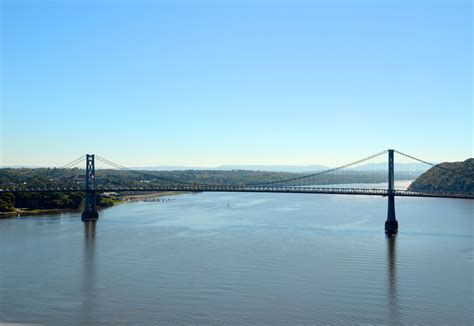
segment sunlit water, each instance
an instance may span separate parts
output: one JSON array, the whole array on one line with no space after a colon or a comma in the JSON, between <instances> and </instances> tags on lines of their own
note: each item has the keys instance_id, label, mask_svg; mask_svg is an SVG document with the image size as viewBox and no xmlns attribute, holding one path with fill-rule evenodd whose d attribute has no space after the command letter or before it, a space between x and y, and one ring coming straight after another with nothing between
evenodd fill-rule
<instances>
[{"instance_id":1,"label":"sunlit water","mask_svg":"<svg viewBox=\"0 0 474 326\"><path fill-rule=\"evenodd\" d=\"M79 212L55 216L27 217L0 220L0 321L57 325L112 323L205 324L381 324L471 324L473 319L473 202L468 200L396 198L396 207L400 228L399 234L389 239L383 233L387 198L336 195L228 193L203 193L169 197L170 201L129 203L101 211L97 224L81 223Z\"/></svg>"}]
</instances>

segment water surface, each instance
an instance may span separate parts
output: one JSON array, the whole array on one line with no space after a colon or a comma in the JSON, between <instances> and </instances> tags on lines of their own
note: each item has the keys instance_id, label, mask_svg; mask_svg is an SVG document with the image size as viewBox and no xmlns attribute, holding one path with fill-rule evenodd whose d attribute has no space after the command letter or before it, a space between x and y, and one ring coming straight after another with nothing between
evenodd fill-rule
<instances>
[{"instance_id":1,"label":"water surface","mask_svg":"<svg viewBox=\"0 0 474 326\"><path fill-rule=\"evenodd\" d=\"M389 324L471 324L473 319L473 201L466 200L410 198L396 198L396 209L401 231L396 237L386 238L383 232L387 198L336 195L229 193L203 193L175 196L164 202L136 202L101 210L98 223L81 223L79 212L56 216L27 217L0 220L0 322L37 323L47 325L115 323L206 324L352 324L356 323Z\"/></svg>"}]
</instances>

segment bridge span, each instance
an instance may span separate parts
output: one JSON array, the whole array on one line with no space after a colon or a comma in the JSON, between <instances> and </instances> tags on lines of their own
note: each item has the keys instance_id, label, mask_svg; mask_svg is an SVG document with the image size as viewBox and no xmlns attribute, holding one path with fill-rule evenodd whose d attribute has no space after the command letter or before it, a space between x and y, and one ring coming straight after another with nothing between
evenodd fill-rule
<instances>
[{"instance_id":1,"label":"bridge span","mask_svg":"<svg viewBox=\"0 0 474 326\"><path fill-rule=\"evenodd\" d=\"M474 199L474 192L457 192L425 190L421 191L395 189L395 163L394 156L395 152L405 157L427 164L432 167L442 169L444 173L460 174L460 172L426 162L391 149L339 167L313 173L307 175L260 183L223 185L215 184L201 184L197 182L186 182L161 178L165 182L148 186L122 186L97 184L95 161L96 155L86 155L85 179L83 187L75 186L47 186L33 187L24 185L0 187L0 193L7 193L34 192L38 193L53 192L73 192L84 191L85 196L82 221L96 221L99 216L96 205L96 194L107 192L237 192L260 193L326 194L339 195L380 196L388 198L387 218L385 222L385 232L390 235L398 232L398 223L395 213L395 197L418 197L441 198ZM346 169L354 173L358 171L357 166L375 158L387 155L386 167L387 171L387 188L373 188L341 187L336 185L307 185L294 185L295 182L325 175ZM144 172L126 168L103 158L97 156L98 160L119 169L144 174ZM69 163L64 167L70 167L80 162L81 158Z\"/></svg>"},{"instance_id":2,"label":"bridge span","mask_svg":"<svg viewBox=\"0 0 474 326\"><path fill-rule=\"evenodd\" d=\"M313 186L303 187L299 186L265 187L229 186L215 185L197 185L195 186L170 186L148 187L101 187L99 186L95 188L95 193L119 192L188 192L192 193L207 192L239 192L262 193L283 193L306 194L322 194L345 195L372 196L380 196L385 197L389 195L388 189L374 189L342 188L329 188ZM474 199L474 193L470 192L461 193L457 192L429 192L401 190L393 190L393 196L397 197L414 197L437 198L470 199ZM0 188L0 193L17 193L24 192L28 193L49 192L59 192L68 193L85 191L83 187L43 187L23 188L19 187L17 188Z\"/></svg>"}]
</instances>

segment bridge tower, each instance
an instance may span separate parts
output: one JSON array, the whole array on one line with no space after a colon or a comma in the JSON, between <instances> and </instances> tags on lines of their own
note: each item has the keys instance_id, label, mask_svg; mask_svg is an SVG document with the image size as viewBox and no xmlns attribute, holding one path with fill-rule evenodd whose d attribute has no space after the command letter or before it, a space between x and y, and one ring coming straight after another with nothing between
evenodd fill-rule
<instances>
[{"instance_id":1,"label":"bridge tower","mask_svg":"<svg viewBox=\"0 0 474 326\"><path fill-rule=\"evenodd\" d=\"M385 223L385 234L392 235L398 231L398 221L396 220L395 209L394 183L394 150L389 148L388 153L388 202L387 219Z\"/></svg>"},{"instance_id":2,"label":"bridge tower","mask_svg":"<svg viewBox=\"0 0 474 326\"><path fill-rule=\"evenodd\" d=\"M96 193L95 170L95 166L94 155L87 154L86 157L85 187L85 199L84 210L81 216L82 221L94 221L98 219L98 213L96 209Z\"/></svg>"}]
</instances>

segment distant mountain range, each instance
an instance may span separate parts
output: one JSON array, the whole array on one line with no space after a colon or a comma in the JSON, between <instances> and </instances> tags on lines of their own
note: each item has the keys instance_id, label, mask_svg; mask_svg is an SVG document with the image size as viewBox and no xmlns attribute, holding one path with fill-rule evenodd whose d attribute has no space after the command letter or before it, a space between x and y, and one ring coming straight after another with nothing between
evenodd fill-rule
<instances>
[{"instance_id":1,"label":"distant mountain range","mask_svg":"<svg viewBox=\"0 0 474 326\"><path fill-rule=\"evenodd\" d=\"M195 167L173 166L160 166L138 167L132 169L138 170L161 171L192 170L220 170L225 171L240 170L255 171L278 172L308 173L328 170L332 168L327 166L315 164L313 165L302 166L296 165L224 165L216 167ZM395 172L400 171L423 172L431 168L427 164L419 163L395 163ZM383 163L367 164L358 166L354 168L345 168L350 169L357 171L387 171L387 162Z\"/></svg>"},{"instance_id":2,"label":"distant mountain range","mask_svg":"<svg viewBox=\"0 0 474 326\"><path fill-rule=\"evenodd\" d=\"M290 165L221 165L223 166L211 167L195 167L173 166L159 166L139 167L131 168L137 170L162 171L191 170L219 170L226 171L239 170L256 171L279 172L292 172L296 173L301 172L312 172L321 171L329 169L329 167L321 165L310 165L306 166Z\"/></svg>"},{"instance_id":3,"label":"distant mountain range","mask_svg":"<svg viewBox=\"0 0 474 326\"><path fill-rule=\"evenodd\" d=\"M15 166L0 166L0 169L7 169L5 168L16 169L26 168L28 169L39 168L43 168L45 167L37 166L27 166L17 165Z\"/></svg>"},{"instance_id":4,"label":"distant mountain range","mask_svg":"<svg viewBox=\"0 0 474 326\"><path fill-rule=\"evenodd\" d=\"M331 167L315 164L313 165L223 165L215 167L197 167L175 166L170 166L166 165L160 166L132 167L133 170L154 171L173 171L196 170L207 170L214 171L218 170L225 171L239 170L256 171L279 172L306 173L316 172L331 169ZM395 172L400 171L423 172L431 167L422 163L395 163ZM352 169L356 171L387 171L387 163L376 163L374 164L366 164L358 166L354 168L346 168L348 169ZM0 168L42 168L38 166L0 166ZM102 167L96 167L99 169Z\"/></svg>"}]
</instances>

